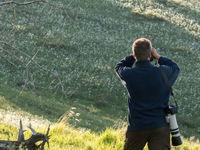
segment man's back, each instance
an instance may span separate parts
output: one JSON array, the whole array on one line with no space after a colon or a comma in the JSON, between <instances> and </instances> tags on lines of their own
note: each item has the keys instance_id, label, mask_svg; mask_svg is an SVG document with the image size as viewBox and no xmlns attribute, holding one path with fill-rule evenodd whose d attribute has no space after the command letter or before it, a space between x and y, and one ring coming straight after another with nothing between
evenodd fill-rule
<instances>
[{"instance_id":1,"label":"man's back","mask_svg":"<svg viewBox=\"0 0 200 150\"><path fill-rule=\"evenodd\" d=\"M122 60L116 67L116 71L122 80L124 84L128 91L128 104L129 110L128 121L128 130L144 130L158 128L167 125L165 118L166 114L164 110L168 105L169 97L170 94L164 82L161 74L160 67L161 67L165 70L166 74L171 82L173 84L178 74L179 70L178 66L169 59L162 57L160 58L159 63L161 64L165 61L165 65L158 67L152 65L149 60L142 60L136 62L136 66L132 68L131 66L126 66L126 64L132 63L133 65L134 59L131 55ZM168 67L167 64L171 64Z\"/></svg>"},{"instance_id":2,"label":"man's back","mask_svg":"<svg viewBox=\"0 0 200 150\"><path fill-rule=\"evenodd\" d=\"M152 46L150 40L144 38L140 38L133 42L132 48L133 54L126 57L122 60L116 65L115 70L128 92L128 106L129 110L128 115L128 128L126 134L125 142L124 146L124 150L142 150L147 142L149 150L170 150L170 132L169 127L165 119L167 115L164 109L168 107L168 104L170 93L165 83L167 79L170 87L173 85L177 77L180 70L176 63L165 57L161 57L157 52ZM154 66L149 62L152 58L157 60L160 66L158 67ZM135 61L136 59L136 66L132 67ZM162 78L164 73L165 75L165 79Z\"/></svg>"}]
</instances>

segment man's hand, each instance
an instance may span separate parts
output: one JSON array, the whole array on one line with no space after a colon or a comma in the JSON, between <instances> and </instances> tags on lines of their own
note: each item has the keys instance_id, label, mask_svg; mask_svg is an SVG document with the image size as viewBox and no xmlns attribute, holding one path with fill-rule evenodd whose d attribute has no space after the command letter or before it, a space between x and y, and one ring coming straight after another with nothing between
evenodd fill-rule
<instances>
[{"instance_id":1,"label":"man's hand","mask_svg":"<svg viewBox=\"0 0 200 150\"><path fill-rule=\"evenodd\" d=\"M152 49L151 53L156 60L159 60L160 56L157 52L155 48L153 46Z\"/></svg>"}]
</instances>

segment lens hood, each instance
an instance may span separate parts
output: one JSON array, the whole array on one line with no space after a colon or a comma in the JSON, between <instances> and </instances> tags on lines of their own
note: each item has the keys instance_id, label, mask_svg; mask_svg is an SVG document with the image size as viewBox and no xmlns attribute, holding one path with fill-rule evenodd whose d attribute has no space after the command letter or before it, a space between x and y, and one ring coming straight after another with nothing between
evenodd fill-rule
<instances>
[{"instance_id":1,"label":"lens hood","mask_svg":"<svg viewBox=\"0 0 200 150\"><path fill-rule=\"evenodd\" d=\"M177 136L179 137L172 137L172 145L174 146L178 146L182 144L182 141L181 136Z\"/></svg>"}]
</instances>

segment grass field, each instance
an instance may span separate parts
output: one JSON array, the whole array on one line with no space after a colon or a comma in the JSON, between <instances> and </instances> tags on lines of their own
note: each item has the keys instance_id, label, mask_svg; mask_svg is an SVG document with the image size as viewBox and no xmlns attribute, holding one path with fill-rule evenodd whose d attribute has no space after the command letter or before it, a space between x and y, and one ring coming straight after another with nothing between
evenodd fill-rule
<instances>
[{"instance_id":1,"label":"grass field","mask_svg":"<svg viewBox=\"0 0 200 150\"><path fill-rule=\"evenodd\" d=\"M61 122L51 125L50 136L51 134L50 141L50 147L48 148L46 144L45 148L50 150L122 150L123 148L124 142L125 128L119 128L117 129L109 128L99 134L81 129L75 129L66 124L62 122ZM18 129L15 127L3 124L0 123L0 128L2 128L4 132L0 132L0 135L2 139L12 140L16 140L18 135ZM194 142L194 139L190 138L191 139L183 139L183 143L181 146L177 147L172 147L172 150L200 150L199 144L200 144L198 141ZM43 127L39 127L40 128L37 128L37 132L44 133L46 133L47 128ZM29 138L31 135L31 133L28 129L25 133L25 139ZM147 146L145 146L144 150L147 150ZM38 127L38 124L35 124L35 128L36 127ZM32 127L34 128L33 124ZM24 128L27 129L27 127Z\"/></svg>"},{"instance_id":2,"label":"grass field","mask_svg":"<svg viewBox=\"0 0 200 150\"><path fill-rule=\"evenodd\" d=\"M5 118L6 114L17 114L15 118L16 122L21 118L26 118L30 121L38 120L42 122L49 122L53 124L64 117L68 117L67 121L72 127L84 129L84 135L89 129L91 136L97 136L97 139L101 137L100 133L108 127L112 127L113 134L118 134L118 127L123 128L126 121L127 110L126 93L119 79L114 72L115 64L121 59L131 53L131 46L134 40L141 37L145 37L151 40L153 45L161 55L167 56L177 62L181 69L180 75L174 87L175 97L179 104L180 108L177 117L181 133L186 138L200 139L200 119L199 115L200 105L200 47L199 43L200 39L200 2L196 0L123 0L50 0L51 5L47 3L36 3L28 5L15 5L13 4L0 6L0 79L0 109L2 127L13 121ZM17 52L17 49L28 54L30 58L22 54ZM9 45L3 44L2 41L9 43ZM16 2L24 2L23 0L19 0ZM56 8L61 5L64 8ZM91 149L95 149L95 143ZM77 129L78 134L82 132ZM8 52L14 55L11 56ZM83 143L83 146L88 145ZM9 46L15 47L14 49Z\"/></svg>"}]
</instances>

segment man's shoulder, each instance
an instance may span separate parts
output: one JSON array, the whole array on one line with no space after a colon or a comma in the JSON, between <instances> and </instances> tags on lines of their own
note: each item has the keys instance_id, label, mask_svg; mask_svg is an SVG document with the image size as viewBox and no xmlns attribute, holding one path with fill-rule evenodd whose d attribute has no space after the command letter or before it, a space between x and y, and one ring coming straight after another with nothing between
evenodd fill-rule
<instances>
[{"instance_id":1,"label":"man's shoulder","mask_svg":"<svg viewBox=\"0 0 200 150\"><path fill-rule=\"evenodd\" d=\"M168 66L166 65L161 65L157 68L160 70L164 71L166 73L172 69Z\"/></svg>"}]
</instances>

